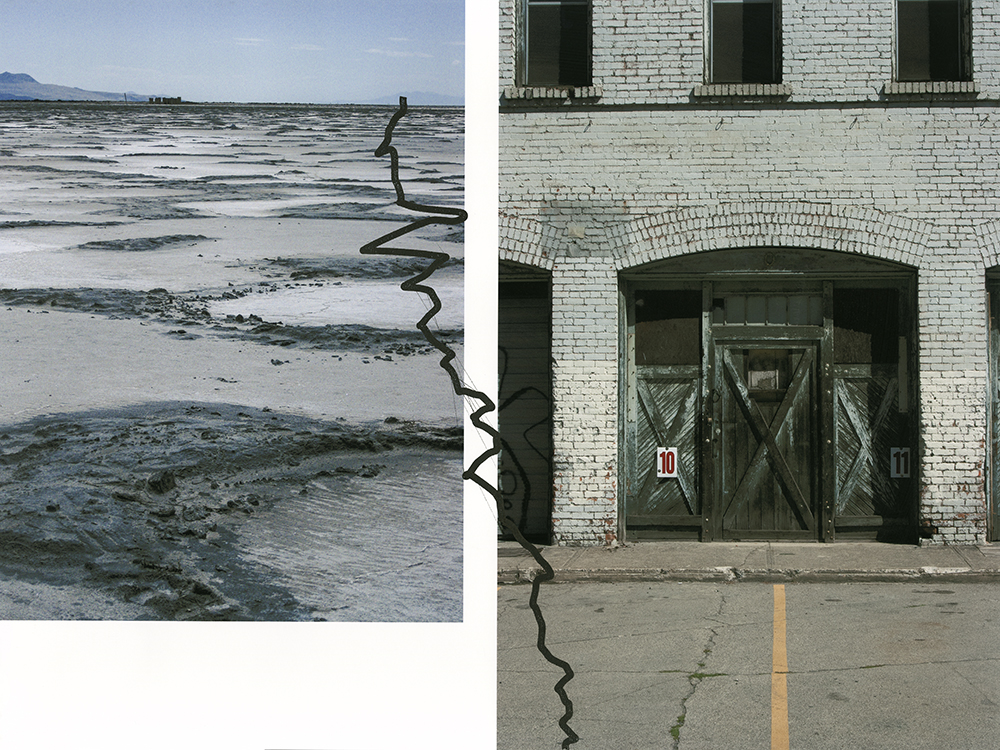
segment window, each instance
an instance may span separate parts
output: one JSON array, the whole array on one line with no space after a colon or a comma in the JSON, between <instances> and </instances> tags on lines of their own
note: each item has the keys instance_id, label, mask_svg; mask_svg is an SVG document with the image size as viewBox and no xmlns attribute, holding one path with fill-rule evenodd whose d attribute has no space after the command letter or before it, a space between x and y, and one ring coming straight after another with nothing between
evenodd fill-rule
<instances>
[{"instance_id":1,"label":"window","mask_svg":"<svg viewBox=\"0 0 1000 750\"><path fill-rule=\"evenodd\" d=\"M778 6L777 0L710 0L710 26L711 30L710 77L712 83L780 83L780 53Z\"/></svg>"},{"instance_id":2,"label":"window","mask_svg":"<svg viewBox=\"0 0 1000 750\"><path fill-rule=\"evenodd\" d=\"M897 0L897 81L956 81L971 80L970 38L968 3L964 0Z\"/></svg>"},{"instance_id":3,"label":"window","mask_svg":"<svg viewBox=\"0 0 1000 750\"><path fill-rule=\"evenodd\" d=\"M524 85L533 86L557 86L562 85L591 86L591 25L589 0L526 0L523 79Z\"/></svg>"}]
</instances>

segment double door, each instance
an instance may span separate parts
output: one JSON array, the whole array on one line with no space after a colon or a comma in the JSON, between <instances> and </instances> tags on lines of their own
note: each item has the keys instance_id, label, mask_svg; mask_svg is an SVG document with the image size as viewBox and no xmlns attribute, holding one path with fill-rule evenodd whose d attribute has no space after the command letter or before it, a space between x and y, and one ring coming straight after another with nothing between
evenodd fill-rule
<instances>
[{"instance_id":1,"label":"double door","mask_svg":"<svg viewBox=\"0 0 1000 750\"><path fill-rule=\"evenodd\" d=\"M637 366L635 378L635 441L636 471L627 496L626 521L632 537L683 536L695 533L717 539L787 538L816 538L820 532L821 419L819 412L818 366L819 346L816 340L771 339L758 336L754 339L709 337L710 356L704 366L678 364ZM674 448L675 468L667 478L655 463L658 448Z\"/></svg>"}]
</instances>

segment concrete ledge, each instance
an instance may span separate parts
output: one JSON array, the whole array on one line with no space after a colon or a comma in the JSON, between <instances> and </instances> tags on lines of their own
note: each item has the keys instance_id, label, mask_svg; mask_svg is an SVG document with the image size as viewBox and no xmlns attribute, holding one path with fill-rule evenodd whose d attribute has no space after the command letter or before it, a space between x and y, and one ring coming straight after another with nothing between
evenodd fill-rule
<instances>
[{"instance_id":1,"label":"concrete ledge","mask_svg":"<svg viewBox=\"0 0 1000 750\"><path fill-rule=\"evenodd\" d=\"M923 547L872 543L809 544L787 543L737 543L647 542L614 548L585 548L545 547L539 549L555 571L554 583L609 582L623 581L732 582L931 582L971 583L1000 581L1000 545ZM502 543L502 553L498 555L498 582L502 584L532 583L541 570L528 553L512 543Z\"/></svg>"},{"instance_id":2,"label":"concrete ledge","mask_svg":"<svg viewBox=\"0 0 1000 750\"><path fill-rule=\"evenodd\" d=\"M545 87L531 86L508 86L502 90L502 100L537 100L594 99L602 97L602 89L598 86L549 86Z\"/></svg>"}]
</instances>

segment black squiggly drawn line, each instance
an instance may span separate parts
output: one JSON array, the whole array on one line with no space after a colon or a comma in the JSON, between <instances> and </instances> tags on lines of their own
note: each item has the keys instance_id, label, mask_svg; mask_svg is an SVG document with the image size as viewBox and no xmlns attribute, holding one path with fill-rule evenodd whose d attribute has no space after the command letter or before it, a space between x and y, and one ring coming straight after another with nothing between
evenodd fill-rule
<instances>
[{"instance_id":1,"label":"black squiggly drawn line","mask_svg":"<svg viewBox=\"0 0 1000 750\"><path fill-rule=\"evenodd\" d=\"M565 712L558 722L566 736L561 747L566 748L580 739L568 724L573 714L573 707L564 687L575 675L568 663L554 656L545 644L546 626L538 601L540 585L554 578L554 570L538 549L524 538L517 526L511 523L503 511L501 494L498 488L478 474L479 467L502 451L500 432L485 422L484 416L496 410L496 405L485 393L464 386L454 364L455 352L431 332L428 323L442 308L440 300L433 287L421 284L450 258L447 253L404 248L382 248L391 241L431 224L459 225L469 217L465 210L451 207L423 205L407 199L399 177L399 159L397 150L391 145L393 129L407 111L406 97L400 97L399 107L386 126L383 140L374 152L377 157L390 156L391 179L397 196L396 205L419 213L440 214L445 216L427 216L386 234L360 248L361 254L398 255L430 259L431 263L421 272L400 285L401 290L421 292L427 295L433 305L416 325L429 343L444 354L439 364L447 372L456 395L477 400L483 404L469 415L471 423L489 437L492 446L475 459L463 473L463 480L472 481L491 495L495 501L500 522L529 553L543 571L533 579L529 605L534 614L537 626L537 649L547 661L563 670L564 675L556 684L554 689L564 706Z\"/></svg>"}]
</instances>

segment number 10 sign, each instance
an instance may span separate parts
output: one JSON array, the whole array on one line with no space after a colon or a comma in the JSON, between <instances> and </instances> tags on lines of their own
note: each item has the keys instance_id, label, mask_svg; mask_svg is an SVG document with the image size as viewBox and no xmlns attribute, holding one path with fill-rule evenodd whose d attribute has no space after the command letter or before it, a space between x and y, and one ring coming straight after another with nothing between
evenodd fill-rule
<instances>
[{"instance_id":1,"label":"number 10 sign","mask_svg":"<svg viewBox=\"0 0 1000 750\"><path fill-rule=\"evenodd\" d=\"M665 448L657 447L656 462L657 478L678 478L678 451L676 447Z\"/></svg>"}]
</instances>

